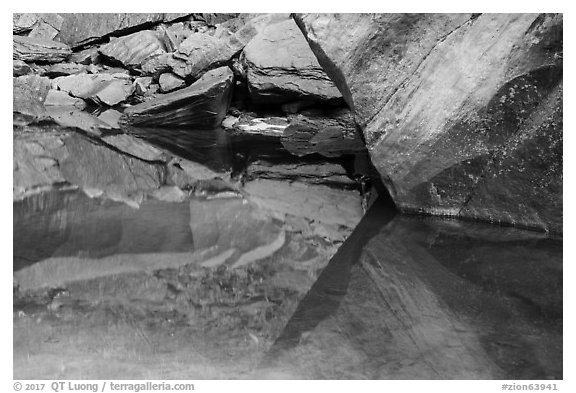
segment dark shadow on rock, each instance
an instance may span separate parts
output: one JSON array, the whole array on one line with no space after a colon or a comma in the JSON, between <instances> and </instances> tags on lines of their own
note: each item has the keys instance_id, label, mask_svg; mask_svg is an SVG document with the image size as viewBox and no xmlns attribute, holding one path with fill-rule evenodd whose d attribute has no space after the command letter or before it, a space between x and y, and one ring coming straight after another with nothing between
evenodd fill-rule
<instances>
[{"instance_id":1,"label":"dark shadow on rock","mask_svg":"<svg viewBox=\"0 0 576 393\"><path fill-rule=\"evenodd\" d=\"M349 238L344 242L300 304L281 334L266 355L261 363L260 368L273 367L276 359L283 352L297 346L303 334L313 329L321 322L335 313L346 294L350 278L350 272L352 267L359 259L365 245L385 226L396 216L396 210L388 204L385 198L379 198L372 206L364 216Z\"/></svg>"}]
</instances>

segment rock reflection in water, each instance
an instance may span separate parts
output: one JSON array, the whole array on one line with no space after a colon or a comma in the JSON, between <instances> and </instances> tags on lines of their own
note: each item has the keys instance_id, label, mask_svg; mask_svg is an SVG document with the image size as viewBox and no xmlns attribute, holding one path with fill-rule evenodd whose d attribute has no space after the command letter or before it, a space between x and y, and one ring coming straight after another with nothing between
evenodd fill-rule
<instances>
[{"instance_id":1,"label":"rock reflection in water","mask_svg":"<svg viewBox=\"0 0 576 393\"><path fill-rule=\"evenodd\" d=\"M101 334L99 326L115 316L104 313L111 301L125 313L135 313L137 329L144 329L156 348L172 348L137 356L185 356L181 350L192 336L204 346L199 356L209 356L211 373L190 375L183 369L172 370L171 377L255 378L374 379L562 379L562 241L551 239L540 233L468 222L402 217L381 200L375 203L324 269L327 254L320 251L318 239L303 239L302 232L283 230L259 212L244 211L243 225L252 220L258 225L252 231L247 225L241 230L251 242L243 242L237 232L226 234L230 240L217 241L216 228L232 232L235 226L224 217L235 217L244 204L238 200L173 203L148 201L138 211L120 203L92 200L72 192L62 199L46 198L15 203L14 269L16 278L47 262L43 259L73 255L96 262L126 254L132 263L142 263L138 256L151 255L153 276L137 270L113 271L114 264L125 266L127 260L111 259L107 272L81 271L56 271L57 278L66 273L75 277L68 286L76 302L89 302L88 310L71 307L67 312L78 313L87 320L85 329ZM220 247L237 242L236 253L252 254L248 249L268 251L262 244L275 245L279 234L285 246L271 249L271 257L235 268L221 260L206 269L190 263L197 242L207 249L213 242ZM23 355L24 342L35 335L18 333L14 353ZM44 271L33 276L31 287L51 276ZM29 361L18 358L16 370L25 370ZM39 329L17 318L14 326ZM161 267L173 255L180 264ZM105 369L96 367L94 376L107 377ZM223 361L223 351L236 354ZM227 362L236 362L232 375ZM42 369L43 376L53 375L49 369ZM91 358L89 354L74 352L76 356ZM60 321L63 330L73 327ZM31 359L42 359L42 350ZM164 323L172 336L165 336ZM195 217L191 227L191 205ZM137 376L132 369L126 375Z\"/></svg>"},{"instance_id":2,"label":"rock reflection in water","mask_svg":"<svg viewBox=\"0 0 576 393\"><path fill-rule=\"evenodd\" d=\"M487 225L435 219L420 219L398 216L393 219L377 206L373 206L319 277L261 363L257 376L270 378L389 379L562 379L562 241L547 239L543 234Z\"/></svg>"}]
</instances>

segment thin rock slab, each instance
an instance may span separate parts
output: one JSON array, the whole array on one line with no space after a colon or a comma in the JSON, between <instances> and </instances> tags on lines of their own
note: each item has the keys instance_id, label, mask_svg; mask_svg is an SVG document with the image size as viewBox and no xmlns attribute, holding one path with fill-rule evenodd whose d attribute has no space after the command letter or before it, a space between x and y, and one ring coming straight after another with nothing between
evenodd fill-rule
<instances>
[{"instance_id":1,"label":"thin rock slab","mask_svg":"<svg viewBox=\"0 0 576 393\"><path fill-rule=\"evenodd\" d=\"M158 126L169 125L207 129L214 128L221 123L227 111L230 102L233 82L233 72L227 67L222 67L205 73L203 77L187 88L163 95L126 109L121 120L121 125L149 126Z\"/></svg>"},{"instance_id":2,"label":"thin rock slab","mask_svg":"<svg viewBox=\"0 0 576 393\"><path fill-rule=\"evenodd\" d=\"M84 73L58 78L53 81L53 86L61 90L68 92L71 96L90 100L97 104L101 105L114 106L128 99L133 93L135 89L129 78L123 74L116 74L102 73L93 75Z\"/></svg>"},{"instance_id":3,"label":"thin rock slab","mask_svg":"<svg viewBox=\"0 0 576 393\"><path fill-rule=\"evenodd\" d=\"M37 61L39 62L56 63L66 60L71 55L72 51L67 45L59 42L37 38L25 37L14 35L13 38L13 59L31 62Z\"/></svg>"},{"instance_id":4,"label":"thin rock slab","mask_svg":"<svg viewBox=\"0 0 576 393\"><path fill-rule=\"evenodd\" d=\"M59 90L51 89L48 93L44 102L44 106L66 106L75 107L79 109L82 109L86 107L86 104L84 100L74 97L70 96L67 92Z\"/></svg>"},{"instance_id":5,"label":"thin rock slab","mask_svg":"<svg viewBox=\"0 0 576 393\"><path fill-rule=\"evenodd\" d=\"M75 74L84 73L88 70L86 66L87 65L70 62L71 63L60 63L52 65L44 72L44 75L49 77L54 78L62 76L66 76Z\"/></svg>"}]
</instances>

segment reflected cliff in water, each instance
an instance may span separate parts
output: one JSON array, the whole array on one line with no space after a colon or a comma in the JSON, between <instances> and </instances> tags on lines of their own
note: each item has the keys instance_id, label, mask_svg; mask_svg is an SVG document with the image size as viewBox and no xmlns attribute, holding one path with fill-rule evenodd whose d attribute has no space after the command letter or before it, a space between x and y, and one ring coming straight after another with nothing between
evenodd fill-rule
<instances>
[{"instance_id":1,"label":"reflected cliff in water","mask_svg":"<svg viewBox=\"0 0 576 393\"><path fill-rule=\"evenodd\" d=\"M283 325L270 332L270 346L258 347L259 359L241 373L229 377L283 378L390 379L562 379L562 241L534 232L452 220L400 216L384 201L378 200L323 270L308 292L290 299L298 307L283 309L288 314ZM156 262L148 267L159 269L163 255L184 259L180 264L193 262L194 242L189 220L195 209L206 210L206 205L152 201L134 209L119 203L73 196L14 203L14 268L16 276L57 256L74 256L96 261L118 254L150 254ZM254 262L254 266L265 266L267 274L273 276L280 265L275 261L283 251L279 251L264 262ZM211 302L195 291L194 304ZM263 319L256 323L260 330L270 321ZM132 257L131 265L144 260ZM243 236L250 237L250 231L243 229ZM226 345L225 334L218 337ZM278 298L271 305L283 303Z\"/></svg>"},{"instance_id":2,"label":"reflected cliff in water","mask_svg":"<svg viewBox=\"0 0 576 393\"><path fill-rule=\"evenodd\" d=\"M394 215L384 205L376 203L371 209L321 274L261 363L259 374L272 378L389 379L562 379L562 241L550 239L543 234L482 224L430 218L424 219Z\"/></svg>"}]
</instances>

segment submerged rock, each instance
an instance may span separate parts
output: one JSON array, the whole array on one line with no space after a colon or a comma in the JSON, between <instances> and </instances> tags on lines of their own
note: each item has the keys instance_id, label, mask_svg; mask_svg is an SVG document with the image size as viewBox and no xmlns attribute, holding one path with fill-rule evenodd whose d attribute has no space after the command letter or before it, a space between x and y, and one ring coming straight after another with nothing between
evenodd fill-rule
<instances>
[{"instance_id":1,"label":"submerged rock","mask_svg":"<svg viewBox=\"0 0 576 393\"><path fill-rule=\"evenodd\" d=\"M255 101L267 104L283 103L301 99L307 99L311 101L329 101L341 98L341 94L319 64L298 27L292 19L267 26L245 46L243 54L247 70L248 85L252 97Z\"/></svg>"},{"instance_id":2,"label":"submerged rock","mask_svg":"<svg viewBox=\"0 0 576 393\"><path fill-rule=\"evenodd\" d=\"M284 131L281 140L284 147L293 154L301 157L307 155L317 153L327 157L336 157L345 154L353 154L367 150L365 145L356 132L354 120L351 110L347 109L323 110L312 110L290 117L290 121L288 126Z\"/></svg>"},{"instance_id":3,"label":"submerged rock","mask_svg":"<svg viewBox=\"0 0 576 393\"><path fill-rule=\"evenodd\" d=\"M297 163L273 163L262 160L258 160L249 164L246 169L247 179L265 179L289 181L298 181L313 184L321 184L335 187L346 188L353 188L358 184L348 176L346 170L339 164L326 162L310 163L301 162Z\"/></svg>"},{"instance_id":4,"label":"submerged rock","mask_svg":"<svg viewBox=\"0 0 576 393\"><path fill-rule=\"evenodd\" d=\"M338 86L350 107L354 109L356 121L363 131L373 161L396 204L402 211L467 217L562 232L562 80L563 26L562 15L545 14L381 14L372 16L356 14L329 15L303 14L295 17L322 66Z\"/></svg>"},{"instance_id":5,"label":"submerged rock","mask_svg":"<svg viewBox=\"0 0 576 393\"><path fill-rule=\"evenodd\" d=\"M233 74L229 67L222 67L208 72L201 78L190 86L171 93L165 94L126 109L121 121L125 125L159 126L170 125L185 127L189 126L206 129L214 128L221 123L227 111L231 97Z\"/></svg>"},{"instance_id":6,"label":"submerged rock","mask_svg":"<svg viewBox=\"0 0 576 393\"><path fill-rule=\"evenodd\" d=\"M122 154L94 141L70 131L57 133L48 132L44 134L25 135L14 138L14 171L13 175L14 191L14 198L19 198L36 189L48 188L64 182L74 185L92 194L103 195L108 198L133 203L141 200L143 194L159 188L164 182L164 165L157 163L149 163L136 158L136 154L142 155L143 148L128 149L125 140L121 147L125 150L129 150L132 154Z\"/></svg>"},{"instance_id":7,"label":"submerged rock","mask_svg":"<svg viewBox=\"0 0 576 393\"><path fill-rule=\"evenodd\" d=\"M263 179L246 182L245 190L250 196L251 200L263 207L278 213L294 215L325 224L346 226L353 229L359 221L363 214L360 195L357 191L340 190L321 185L316 185L299 182L289 182Z\"/></svg>"},{"instance_id":8,"label":"submerged rock","mask_svg":"<svg viewBox=\"0 0 576 393\"><path fill-rule=\"evenodd\" d=\"M190 201L190 225L195 249L206 249L216 247L231 252L227 263L235 267L246 265L269 256L279 249L284 244L285 234L280 224L254 205L242 199L215 199L204 201Z\"/></svg>"},{"instance_id":9,"label":"submerged rock","mask_svg":"<svg viewBox=\"0 0 576 393\"><path fill-rule=\"evenodd\" d=\"M13 60L34 61L56 63L67 59L72 53L71 49L66 45L62 43L54 41L37 38L25 37L14 35L13 38Z\"/></svg>"}]
</instances>

